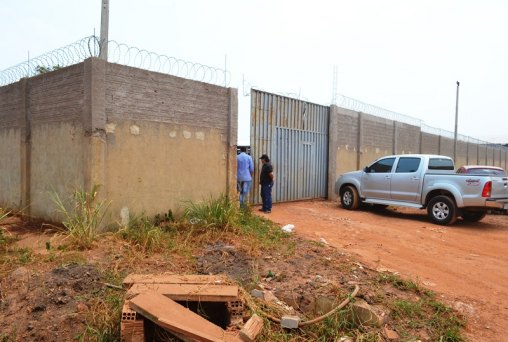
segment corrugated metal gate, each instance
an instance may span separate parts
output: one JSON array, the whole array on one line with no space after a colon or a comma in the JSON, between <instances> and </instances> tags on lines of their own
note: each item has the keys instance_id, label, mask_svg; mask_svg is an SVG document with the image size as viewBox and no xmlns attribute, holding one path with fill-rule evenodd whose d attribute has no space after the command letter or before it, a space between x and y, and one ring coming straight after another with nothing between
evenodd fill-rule
<instances>
[{"instance_id":1,"label":"corrugated metal gate","mask_svg":"<svg viewBox=\"0 0 508 342\"><path fill-rule=\"evenodd\" d=\"M262 164L258 158L265 153L270 156L276 180L272 195L274 202L280 202L327 197L328 143L329 107L251 89L251 153L256 165L253 186L251 192L251 203L260 203L259 175Z\"/></svg>"}]
</instances>

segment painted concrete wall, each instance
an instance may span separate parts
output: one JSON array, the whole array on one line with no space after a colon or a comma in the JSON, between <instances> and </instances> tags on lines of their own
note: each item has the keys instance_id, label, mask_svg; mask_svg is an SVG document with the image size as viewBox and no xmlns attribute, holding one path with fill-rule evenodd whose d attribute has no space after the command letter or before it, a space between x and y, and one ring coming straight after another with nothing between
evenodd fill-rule
<instances>
[{"instance_id":1,"label":"painted concrete wall","mask_svg":"<svg viewBox=\"0 0 508 342\"><path fill-rule=\"evenodd\" d=\"M179 210L185 200L199 201L222 193L234 196L236 191L237 91L229 89L209 84L108 63L106 70L106 140L105 179L107 198L111 200L111 209L114 219L118 219L120 210L126 206L130 212L140 213L144 212L149 215Z\"/></svg>"},{"instance_id":2,"label":"painted concrete wall","mask_svg":"<svg viewBox=\"0 0 508 342\"><path fill-rule=\"evenodd\" d=\"M20 129L14 128L0 128L0 207L19 207L21 203L21 185L20 156L21 152L20 147Z\"/></svg>"},{"instance_id":3,"label":"painted concrete wall","mask_svg":"<svg viewBox=\"0 0 508 342\"><path fill-rule=\"evenodd\" d=\"M55 204L52 199L54 193L58 194L63 200L69 198L76 189L82 189L84 185L84 149L85 141L83 129L79 123L71 122L56 122L33 125L32 130L30 194L30 212L32 216L50 219L55 218Z\"/></svg>"},{"instance_id":4,"label":"painted concrete wall","mask_svg":"<svg viewBox=\"0 0 508 342\"><path fill-rule=\"evenodd\" d=\"M107 142L106 173L107 197L112 201L111 206L112 212L118 217L122 208L127 207L130 212L151 214L168 212L168 209L176 210L188 200L199 201L210 196L226 192L226 180L227 153L223 135L218 129L142 121L119 120L108 124Z\"/></svg>"},{"instance_id":5,"label":"painted concrete wall","mask_svg":"<svg viewBox=\"0 0 508 342\"><path fill-rule=\"evenodd\" d=\"M28 103L28 123L31 133L29 167L29 183L30 215L50 219L55 218L55 204L52 199L53 194L57 194L63 199L69 198L75 190L84 186L84 148L86 141L82 121L84 102L84 66L82 63L58 71L40 75L29 80Z\"/></svg>"},{"instance_id":6,"label":"painted concrete wall","mask_svg":"<svg viewBox=\"0 0 508 342\"><path fill-rule=\"evenodd\" d=\"M128 207L130 211L152 215L170 210L178 211L182 201L199 200L222 194L236 195L237 89L230 89L162 74L107 63L94 57L79 64L18 82L0 89L0 205L23 209L29 215L51 219L58 219L50 194L56 192L61 198L68 198L76 188L90 190L95 183L102 185L101 198L111 201L109 221L118 221L121 208Z\"/></svg>"}]
</instances>

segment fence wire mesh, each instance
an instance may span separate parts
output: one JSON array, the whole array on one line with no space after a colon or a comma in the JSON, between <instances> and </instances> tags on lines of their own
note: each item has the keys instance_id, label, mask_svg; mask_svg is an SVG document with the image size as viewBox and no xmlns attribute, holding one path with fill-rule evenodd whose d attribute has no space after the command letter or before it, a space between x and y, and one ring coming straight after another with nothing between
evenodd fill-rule
<instances>
[{"instance_id":1,"label":"fence wire mesh","mask_svg":"<svg viewBox=\"0 0 508 342\"><path fill-rule=\"evenodd\" d=\"M229 85L231 78L230 74L227 70L155 53L111 40L108 44L108 61L111 62L139 68L208 83L225 86ZM35 76L45 71L49 71L79 63L90 57L98 57L103 46L98 36L89 36L63 47L34 58L30 58L26 61L0 72L0 87L16 82L22 78Z\"/></svg>"}]
</instances>

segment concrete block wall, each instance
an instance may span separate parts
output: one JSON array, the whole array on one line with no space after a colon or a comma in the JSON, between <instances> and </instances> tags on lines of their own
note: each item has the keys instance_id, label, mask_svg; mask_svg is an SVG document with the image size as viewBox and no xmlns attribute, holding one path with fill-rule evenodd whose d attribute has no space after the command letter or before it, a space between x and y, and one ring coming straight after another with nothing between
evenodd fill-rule
<instances>
[{"instance_id":1,"label":"concrete block wall","mask_svg":"<svg viewBox=\"0 0 508 342\"><path fill-rule=\"evenodd\" d=\"M421 132L421 145L420 152L424 154L439 154L440 148L440 136L424 132Z\"/></svg>"},{"instance_id":2,"label":"concrete block wall","mask_svg":"<svg viewBox=\"0 0 508 342\"><path fill-rule=\"evenodd\" d=\"M395 130L394 121L362 113L360 116L360 124L361 128L360 137L360 162L361 168L374 160L385 155L394 154L394 134Z\"/></svg>"},{"instance_id":3,"label":"concrete block wall","mask_svg":"<svg viewBox=\"0 0 508 342\"><path fill-rule=\"evenodd\" d=\"M0 206L21 209L30 215L50 219L58 219L50 194L56 192L63 198L69 197L76 188L91 189L94 184L102 184L101 197L111 201L109 221L118 221L121 208L128 207L132 212L152 215L170 210L177 211L183 201L205 199L222 193L232 195L236 192L237 91L177 77L107 63L94 57L82 63L18 82L0 89Z\"/></svg>"},{"instance_id":4,"label":"concrete block wall","mask_svg":"<svg viewBox=\"0 0 508 342\"><path fill-rule=\"evenodd\" d=\"M454 152L454 140L443 136L421 131L420 127L352 111L331 105L330 109L328 199L337 201L337 196L334 191L334 185L337 178L343 173L360 169L366 165L383 156L391 154L411 154L415 153L448 155L453 158ZM507 168L508 150L495 146L488 146L458 140L456 166L468 164L489 164Z\"/></svg>"},{"instance_id":5,"label":"concrete block wall","mask_svg":"<svg viewBox=\"0 0 508 342\"><path fill-rule=\"evenodd\" d=\"M411 125L405 123L394 121L394 154L411 154L420 153L421 137L421 131L420 127Z\"/></svg>"},{"instance_id":6,"label":"concrete block wall","mask_svg":"<svg viewBox=\"0 0 508 342\"><path fill-rule=\"evenodd\" d=\"M467 145L467 164L478 164L478 145L470 142L468 142Z\"/></svg>"},{"instance_id":7,"label":"concrete block wall","mask_svg":"<svg viewBox=\"0 0 508 342\"><path fill-rule=\"evenodd\" d=\"M169 209L176 210L189 200L198 201L221 193L233 195L236 190L236 161L237 119L236 90L109 63L106 69L106 101L105 108L107 116L106 131L107 147L105 177L107 196L112 202L112 213L117 217L125 206L131 212L152 214L165 212Z\"/></svg>"},{"instance_id":8,"label":"concrete block wall","mask_svg":"<svg viewBox=\"0 0 508 342\"><path fill-rule=\"evenodd\" d=\"M24 83L19 82L4 87L0 87L0 207L20 207L22 203L21 198L21 156L22 150L21 141L21 137L23 133L24 119L20 115L14 115L14 113L23 113L24 103L23 104Z\"/></svg>"},{"instance_id":9,"label":"concrete block wall","mask_svg":"<svg viewBox=\"0 0 508 342\"><path fill-rule=\"evenodd\" d=\"M440 149L438 154L448 156L452 158L453 158L454 154L454 140L446 137L440 136Z\"/></svg>"},{"instance_id":10,"label":"concrete block wall","mask_svg":"<svg viewBox=\"0 0 508 342\"><path fill-rule=\"evenodd\" d=\"M457 159L455 162L456 166L459 167L462 165L466 165L469 163L468 158L468 144L467 142L458 140L457 143L456 153ZM451 157L453 158L453 150L452 153Z\"/></svg>"}]
</instances>

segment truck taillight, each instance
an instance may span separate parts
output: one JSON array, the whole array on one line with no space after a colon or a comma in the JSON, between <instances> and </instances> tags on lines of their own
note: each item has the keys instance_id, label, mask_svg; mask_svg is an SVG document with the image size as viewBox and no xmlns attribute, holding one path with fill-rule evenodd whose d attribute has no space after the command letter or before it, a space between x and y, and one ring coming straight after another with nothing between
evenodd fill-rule
<instances>
[{"instance_id":1,"label":"truck taillight","mask_svg":"<svg viewBox=\"0 0 508 342\"><path fill-rule=\"evenodd\" d=\"M489 182L486 182L483 188L482 195L482 197L490 197L491 195L492 186L492 182L491 181L487 181Z\"/></svg>"}]
</instances>

